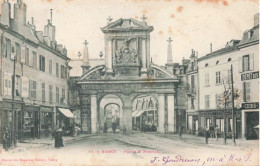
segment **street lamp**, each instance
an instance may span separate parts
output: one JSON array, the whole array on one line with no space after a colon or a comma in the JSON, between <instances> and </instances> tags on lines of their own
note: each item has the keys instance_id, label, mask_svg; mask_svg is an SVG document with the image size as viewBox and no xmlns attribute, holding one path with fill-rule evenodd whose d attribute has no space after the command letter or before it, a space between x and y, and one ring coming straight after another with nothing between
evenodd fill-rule
<instances>
[{"instance_id":1,"label":"street lamp","mask_svg":"<svg viewBox=\"0 0 260 166\"><path fill-rule=\"evenodd\" d=\"M16 145L16 141L15 132L16 134L15 129L16 131L15 123L15 119L14 114L15 116L14 105L15 85L15 70L17 57L14 52L14 47L12 47L12 50L11 59L13 62L13 69L12 84L12 120L11 135L11 147L13 147L13 149Z\"/></svg>"}]
</instances>

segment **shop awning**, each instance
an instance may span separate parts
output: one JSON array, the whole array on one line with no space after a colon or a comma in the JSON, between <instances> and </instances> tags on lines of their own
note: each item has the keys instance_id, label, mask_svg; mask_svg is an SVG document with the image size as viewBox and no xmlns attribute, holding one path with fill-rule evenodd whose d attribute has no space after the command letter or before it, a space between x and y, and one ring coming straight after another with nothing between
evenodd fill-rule
<instances>
[{"instance_id":1,"label":"shop awning","mask_svg":"<svg viewBox=\"0 0 260 166\"><path fill-rule=\"evenodd\" d=\"M139 110L139 112L134 115L134 117L138 117L144 112L146 111L144 110Z\"/></svg>"},{"instance_id":2,"label":"shop awning","mask_svg":"<svg viewBox=\"0 0 260 166\"><path fill-rule=\"evenodd\" d=\"M62 108L58 108L61 113L65 116L69 118L73 118L74 117L72 112L68 109Z\"/></svg>"},{"instance_id":3,"label":"shop awning","mask_svg":"<svg viewBox=\"0 0 260 166\"><path fill-rule=\"evenodd\" d=\"M133 117L137 114L138 110L136 110L132 112L132 117Z\"/></svg>"}]
</instances>

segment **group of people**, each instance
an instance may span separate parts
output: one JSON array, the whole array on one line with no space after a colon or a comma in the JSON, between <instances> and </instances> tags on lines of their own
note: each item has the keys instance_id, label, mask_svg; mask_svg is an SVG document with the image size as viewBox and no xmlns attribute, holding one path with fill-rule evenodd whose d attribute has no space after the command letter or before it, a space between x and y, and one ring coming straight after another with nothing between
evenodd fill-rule
<instances>
[{"instance_id":1,"label":"group of people","mask_svg":"<svg viewBox=\"0 0 260 166\"><path fill-rule=\"evenodd\" d=\"M208 141L209 137L214 138L216 138L218 140L220 133L220 129L217 124L215 128L211 123L209 126L205 131L205 138L207 145L208 143Z\"/></svg>"}]
</instances>

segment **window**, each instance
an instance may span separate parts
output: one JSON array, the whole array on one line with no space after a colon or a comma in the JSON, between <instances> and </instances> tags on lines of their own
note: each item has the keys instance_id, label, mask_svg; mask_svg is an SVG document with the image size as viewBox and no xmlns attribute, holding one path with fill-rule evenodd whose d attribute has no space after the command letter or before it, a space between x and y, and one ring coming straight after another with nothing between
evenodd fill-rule
<instances>
[{"instance_id":1,"label":"window","mask_svg":"<svg viewBox=\"0 0 260 166\"><path fill-rule=\"evenodd\" d=\"M220 107L221 105L221 95L220 94L216 94L215 96L216 102L216 108Z\"/></svg>"},{"instance_id":2,"label":"window","mask_svg":"<svg viewBox=\"0 0 260 166\"><path fill-rule=\"evenodd\" d=\"M249 55L245 55L244 57L243 55L243 73L245 71L249 71Z\"/></svg>"},{"instance_id":3,"label":"window","mask_svg":"<svg viewBox=\"0 0 260 166\"><path fill-rule=\"evenodd\" d=\"M49 74L52 74L52 60L49 60Z\"/></svg>"},{"instance_id":4,"label":"window","mask_svg":"<svg viewBox=\"0 0 260 166\"><path fill-rule=\"evenodd\" d=\"M210 95L205 95L205 109L208 109L210 106Z\"/></svg>"},{"instance_id":5,"label":"window","mask_svg":"<svg viewBox=\"0 0 260 166\"><path fill-rule=\"evenodd\" d=\"M21 61L21 45L17 43L15 43L15 49L17 61L19 64Z\"/></svg>"},{"instance_id":6,"label":"window","mask_svg":"<svg viewBox=\"0 0 260 166\"><path fill-rule=\"evenodd\" d=\"M59 74L61 74L61 78L65 78L65 73L64 66L62 64L60 68L61 69L61 73Z\"/></svg>"},{"instance_id":7,"label":"window","mask_svg":"<svg viewBox=\"0 0 260 166\"><path fill-rule=\"evenodd\" d=\"M45 83L42 83L42 101L45 102L46 101L45 88Z\"/></svg>"},{"instance_id":8,"label":"window","mask_svg":"<svg viewBox=\"0 0 260 166\"><path fill-rule=\"evenodd\" d=\"M30 98L35 99L36 99L36 81L30 80L29 83L30 81L29 88L29 92Z\"/></svg>"},{"instance_id":9,"label":"window","mask_svg":"<svg viewBox=\"0 0 260 166\"><path fill-rule=\"evenodd\" d=\"M194 75L191 75L191 92L194 93L195 93L195 82Z\"/></svg>"},{"instance_id":10,"label":"window","mask_svg":"<svg viewBox=\"0 0 260 166\"><path fill-rule=\"evenodd\" d=\"M65 104L65 89L62 88L62 98L61 101L62 99L61 103Z\"/></svg>"},{"instance_id":11,"label":"window","mask_svg":"<svg viewBox=\"0 0 260 166\"><path fill-rule=\"evenodd\" d=\"M59 87L56 87L56 103L58 103L60 102L59 99L60 101L59 97L60 99L59 94Z\"/></svg>"},{"instance_id":12,"label":"window","mask_svg":"<svg viewBox=\"0 0 260 166\"><path fill-rule=\"evenodd\" d=\"M209 86L209 73L206 73L205 76L205 86Z\"/></svg>"},{"instance_id":13,"label":"window","mask_svg":"<svg viewBox=\"0 0 260 166\"><path fill-rule=\"evenodd\" d=\"M20 76L16 76L15 83L15 94L16 96L20 96L21 94L21 77Z\"/></svg>"},{"instance_id":14,"label":"window","mask_svg":"<svg viewBox=\"0 0 260 166\"><path fill-rule=\"evenodd\" d=\"M4 46L4 57L9 58L11 57L11 40L9 39L7 39L5 40L6 44L5 42L6 46Z\"/></svg>"},{"instance_id":15,"label":"window","mask_svg":"<svg viewBox=\"0 0 260 166\"><path fill-rule=\"evenodd\" d=\"M67 69L68 68L64 67L64 78L67 79L68 78L67 73L68 75L67 70Z\"/></svg>"},{"instance_id":16,"label":"window","mask_svg":"<svg viewBox=\"0 0 260 166\"><path fill-rule=\"evenodd\" d=\"M243 84L243 101L246 102L250 101L250 82L243 82L244 86Z\"/></svg>"},{"instance_id":17,"label":"window","mask_svg":"<svg viewBox=\"0 0 260 166\"><path fill-rule=\"evenodd\" d=\"M211 123L211 119L210 118L206 118L206 126L208 129Z\"/></svg>"},{"instance_id":18,"label":"window","mask_svg":"<svg viewBox=\"0 0 260 166\"><path fill-rule=\"evenodd\" d=\"M233 123L232 125L233 122L233 119L229 118L228 121L228 132L232 132Z\"/></svg>"},{"instance_id":19,"label":"window","mask_svg":"<svg viewBox=\"0 0 260 166\"><path fill-rule=\"evenodd\" d=\"M216 119L216 124L222 133L224 130L224 119Z\"/></svg>"},{"instance_id":20,"label":"window","mask_svg":"<svg viewBox=\"0 0 260 166\"><path fill-rule=\"evenodd\" d=\"M220 72L219 70L217 73L216 71L216 84L220 84L221 83L221 79Z\"/></svg>"},{"instance_id":21,"label":"window","mask_svg":"<svg viewBox=\"0 0 260 166\"><path fill-rule=\"evenodd\" d=\"M59 77L59 65L60 64L56 63L56 76Z\"/></svg>"},{"instance_id":22,"label":"window","mask_svg":"<svg viewBox=\"0 0 260 166\"><path fill-rule=\"evenodd\" d=\"M53 100L53 86L51 85L49 85L49 102L51 102L52 104Z\"/></svg>"},{"instance_id":23,"label":"window","mask_svg":"<svg viewBox=\"0 0 260 166\"><path fill-rule=\"evenodd\" d=\"M45 72L45 57L41 55L39 57L39 69L44 72Z\"/></svg>"},{"instance_id":24,"label":"window","mask_svg":"<svg viewBox=\"0 0 260 166\"><path fill-rule=\"evenodd\" d=\"M28 67L29 65L29 48L26 47L25 52L25 63Z\"/></svg>"},{"instance_id":25,"label":"window","mask_svg":"<svg viewBox=\"0 0 260 166\"><path fill-rule=\"evenodd\" d=\"M32 67L36 69L37 69L37 53L33 51L33 58Z\"/></svg>"},{"instance_id":26,"label":"window","mask_svg":"<svg viewBox=\"0 0 260 166\"><path fill-rule=\"evenodd\" d=\"M195 108L194 103L194 98L191 98L191 109L194 109Z\"/></svg>"}]
</instances>

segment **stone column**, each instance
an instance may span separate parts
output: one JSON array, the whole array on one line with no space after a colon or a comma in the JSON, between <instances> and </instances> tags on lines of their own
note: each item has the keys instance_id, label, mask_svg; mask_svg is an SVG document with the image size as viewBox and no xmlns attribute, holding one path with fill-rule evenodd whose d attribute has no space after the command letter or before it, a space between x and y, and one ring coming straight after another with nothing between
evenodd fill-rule
<instances>
[{"instance_id":1,"label":"stone column","mask_svg":"<svg viewBox=\"0 0 260 166\"><path fill-rule=\"evenodd\" d=\"M146 40L144 39L142 39L142 45L141 43L142 47L142 65L141 72L142 76L147 76L147 68L146 55L147 51L146 53Z\"/></svg>"},{"instance_id":2,"label":"stone column","mask_svg":"<svg viewBox=\"0 0 260 166\"><path fill-rule=\"evenodd\" d=\"M149 70L151 60L150 57L150 36L147 36L146 45L147 43L146 51L147 49L147 56L146 60L147 64L146 62L147 66L147 70Z\"/></svg>"},{"instance_id":3,"label":"stone column","mask_svg":"<svg viewBox=\"0 0 260 166\"><path fill-rule=\"evenodd\" d=\"M106 43L106 56L105 54L106 58L105 58L106 60L106 71L107 73L111 73L113 72L112 67L112 40L107 40Z\"/></svg>"},{"instance_id":4,"label":"stone column","mask_svg":"<svg viewBox=\"0 0 260 166\"><path fill-rule=\"evenodd\" d=\"M177 132L176 131L176 121L175 110L174 95L175 94L169 94L167 95L168 111L168 132L171 133Z\"/></svg>"},{"instance_id":5,"label":"stone column","mask_svg":"<svg viewBox=\"0 0 260 166\"><path fill-rule=\"evenodd\" d=\"M241 113L241 128L242 126L241 137L242 139L246 139L246 122L247 124L246 119L246 114L244 110L242 110Z\"/></svg>"},{"instance_id":6,"label":"stone column","mask_svg":"<svg viewBox=\"0 0 260 166\"><path fill-rule=\"evenodd\" d=\"M97 95L91 95L91 131L92 135L93 133L97 133Z\"/></svg>"},{"instance_id":7,"label":"stone column","mask_svg":"<svg viewBox=\"0 0 260 166\"><path fill-rule=\"evenodd\" d=\"M164 132L165 117L165 98L164 94L158 94L158 100L159 104L158 111L158 132L160 133L164 133L165 131Z\"/></svg>"},{"instance_id":8,"label":"stone column","mask_svg":"<svg viewBox=\"0 0 260 166\"><path fill-rule=\"evenodd\" d=\"M124 106L123 109L123 124L121 125L125 125L127 133L128 134L132 133L132 106Z\"/></svg>"}]
</instances>

